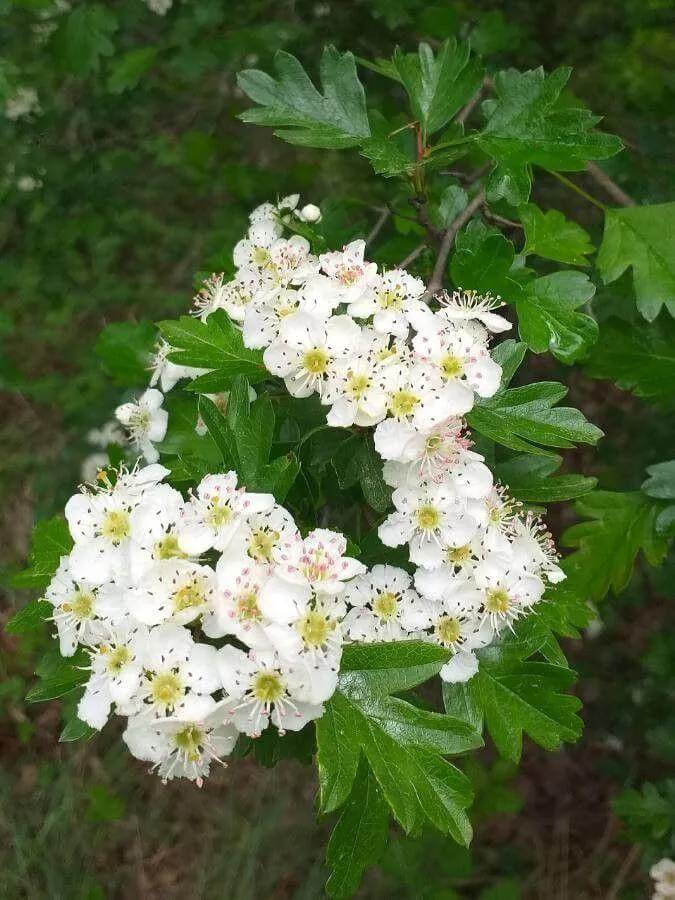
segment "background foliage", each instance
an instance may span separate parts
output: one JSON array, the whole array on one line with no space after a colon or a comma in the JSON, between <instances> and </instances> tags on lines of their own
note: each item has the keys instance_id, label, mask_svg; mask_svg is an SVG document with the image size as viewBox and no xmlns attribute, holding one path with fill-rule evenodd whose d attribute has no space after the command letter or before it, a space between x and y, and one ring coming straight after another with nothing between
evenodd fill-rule
<instances>
[{"instance_id":1,"label":"background foliage","mask_svg":"<svg viewBox=\"0 0 675 900\"><path fill-rule=\"evenodd\" d=\"M177 2L164 18L154 15L141 0L73 4L69 10L41 0L0 3L0 95L7 100L23 85L37 90L41 112L22 120L0 119L3 143L2 218L0 413L1 563L10 571L25 554L32 519L53 513L78 480L86 431L107 419L122 390L137 381L137 363L117 385L105 373L106 357L120 346L96 341L105 323L163 319L184 310L197 271L228 270L230 248L254 203L298 189L310 200L348 198L342 214L368 232L388 198L387 185L373 181L368 158L289 146L235 119L249 104L234 80L239 69L270 69L275 50L290 50L314 72L323 44L330 42L370 60L456 33L466 36L490 68L574 65L570 88L593 109L606 115L604 130L621 135L629 150L604 166L638 203L662 203L673 197L673 33L668 0L579 3L574 17L565 3L427 3L405 0L348 3ZM599 478L603 490L576 502L580 523L567 531L566 542L575 549L567 575L592 576L592 601L605 600L597 626L567 648L580 675L587 727L581 746L550 757L527 744L520 776L488 752L466 772L478 793L479 829L473 856L436 838L392 842L380 872L372 873L362 896L494 897L551 896L551 885L566 885L570 896L644 896L639 859L668 852L675 820L672 780L675 637L668 630L673 564L648 568L664 556L654 521L675 497L673 470L657 466L672 457L672 400L675 383L675 326L657 298L674 290L672 263L655 266L646 249L673 221L665 205L645 219L638 208L612 212L592 306L601 326L592 354L582 282L557 291L574 300L563 321L568 336L553 354L574 370L534 357L526 380L564 381L570 388L570 402L611 436L595 451L576 451L574 467ZM23 702L38 647L2 640L0 703L4 773L0 782L3 840L0 892L9 896L320 897L323 832L312 825L310 770L288 762L276 771L227 771L206 804L189 786L151 786L141 769L128 772L103 740L72 753L57 743L60 710L27 708ZM537 211L554 207L585 227L597 247L602 233L602 212L551 178L541 177L513 240L543 257L583 266L591 250L582 230L569 225L563 252L547 235L560 225ZM512 296L515 286L502 284L512 263L506 242L494 247L495 268L470 272L471 255L458 244L453 277L484 278L484 287ZM394 263L415 244L417 224L397 215L379 254ZM371 102L386 115L397 108L396 85L361 70ZM535 349L549 341L543 329L551 284L532 288L543 312L520 336ZM521 204L522 168L505 156L507 199ZM627 235L641 235L627 273L622 245ZM73 853L56 856L52 840L73 834ZM559 534L574 518L566 507L554 524ZM518 746L518 736L493 733L496 744ZM419 110L431 129L440 112ZM364 155L378 160L377 134ZM591 181L579 176L576 183L600 196ZM23 600L10 592L7 610Z\"/></svg>"}]
</instances>

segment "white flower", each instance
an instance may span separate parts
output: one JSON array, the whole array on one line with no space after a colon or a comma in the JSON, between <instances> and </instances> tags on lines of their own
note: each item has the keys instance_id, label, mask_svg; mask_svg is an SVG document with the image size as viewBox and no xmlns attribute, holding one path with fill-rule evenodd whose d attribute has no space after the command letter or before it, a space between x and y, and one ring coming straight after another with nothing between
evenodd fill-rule
<instances>
[{"instance_id":1,"label":"white flower","mask_svg":"<svg viewBox=\"0 0 675 900\"><path fill-rule=\"evenodd\" d=\"M165 341L160 341L156 346L154 355L150 365L151 372L150 387L155 387L158 383L165 394L172 389L179 380L186 378L194 378L208 371L207 369L181 365L170 361L167 357L174 349Z\"/></svg>"},{"instance_id":2,"label":"white flower","mask_svg":"<svg viewBox=\"0 0 675 900\"><path fill-rule=\"evenodd\" d=\"M131 589L128 596L129 611L139 621L149 625L155 625L168 620L184 626L207 612L211 612L215 590L215 576L212 569L186 559L176 559L161 559L144 574L136 587Z\"/></svg>"},{"instance_id":3,"label":"white flower","mask_svg":"<svg viewBox=\"0 0 675 900\"><path fill-rule=\"evenodd\" d=\"M243 488L237 488L237 476L235 471L220 475L207 475L200 483L196 492L185 506L183 518L177 529L178 544L184 552L190 555L198 555L211 548L223 551L242 524L244 517L252 513L261 512L271 509L274 505L274 497L270 494L247 493Z\"/></svg>"},{"instance_id":4,"label":"white flower","mask_svg":"<svg viewBox=\"0 0 675 900\"><path fill-rule=\"evenodd\" d=\"M407 338L409 327L409 313L424 306L418 299L425 291L424 282L401 269L393 269L376 276L372 281L369 291L364 293L349 305L348 314L361 318L373 317L373 327L377 332L394 335L401 338Z\"/></svg>"},{"instance_id":5,"label":"white flower","mask_svg":"<svg viewBox=\"0 0 675 900\"><path fill-rule=\"evenodd\" d=\"M222 273L212 275L204 281L201 288L193 300L195 312L204 322L217 309L224 309L233 321L241 323L244 319L246 308L260 296L272 289L271 283L266 279L261 277L259 272L241 268L236 274L235 278L226 282Z\"/></svg>"},{"instance_id":6,"label":"white flower","mask_svg":"<svg viewBox=\"0 0 675 900\"><path fill-rule=\"evenodd\" d=\"M442 680L447 683L464 683L470 680L478 671L479 665L478 660L474 653L465 650L461 650L452 657L449 662L442 667L439 674Z\"/></svg>"},{"instance_id":7,"label":"white flower","mask_svg":"<svg viewBox=\"0 0 675 900\"><path fill-rule=\"evenodd\" d=\"M136 581L160 560L185 559L188 555L179 547L176 531L184 510L184 500L179 492L167 485L158 485L143 498L143 502L134 509L131 515L131 525L132 539L129 545L129 563L132 579Z\"/></svg>"},{"instance_id":8,"label":"white flower","mask_svg":"<svg viewBox=\"0 0 675 900\"><path fill-rule=\"evenodd\" d=\"M5 116L9 119L14 121L31 115L40 111L39 101L37 92L32 88L24 87L20 87L13 95L6 100L5 107Z\"/></svg>"},{"instance_id":9,"label":"white flower","mask_svg":"<svg viewBox=\"0 0 675 900\"><path fill-rule=\"evenodd\" d=\"M668 858L663 858L650 868L650 876L655 881L654 888L653 900L674 900L675 896L675 862Z\"/></svg>"},{"instance_id":10,"label":"white flower","mask_svg":"<svg viewBox=\"0 0 675 900\"><path fill-rule=\"evenodd\" d=\"M467 413L473 404L473 393L457 381L450 382L443 380L438 371L431 366L417 363L413 366L399 365L395 386L390 392L388 404L390 416L398 422L398 426L388 425L387 439L382 438L383 422L375 431L375 445L381 455L399 452L400 445L410 440L410 426L417 431L429 431L452 418ZM396 448L387 451L386 445Z\"/></svg>"},{"instance_id":11,"label":"white flower","mask_svg":"<svg viewBox=\"0 0 675 900\"><path fill-rule=\"evenodd\" d=\"M371 426L383 420L387 414L389 398L397 379L398 367L392 363L392 356L383 352L382 339L369 329L364 328L352 355L336 361L334 370L324 388L322 402L331 406L326 419L328 425L334 427L348 427L352 425Z\"/></svg>"},{"instance_id":12,"label":"white flower","mask_svg":"<svg viewBox=\"0 0 675 900\"><path fill-rule=\"evenodd\" d=\"M377 278L377 264L364 261L365 245L365 240L355 240L338 251L325 253L319 256L319 261L323 272L335 281L339 287L343 302L352 303L358 300L375 282Z\"/></svg>"},{"instance_id":13,"label":"white flower","mask_svg":"<svg viewBox=\"0 0 675 900\"><path fill-rule=\"evenodd\" d=\"M505 305L499 297L494 297L489 293L480 296L476 291L464 291L460 290L454 291L451 296L445 291L437 293L434 298L442 305L438 315L451 322L464 322L474 320L481 322L489 331L499 333L510 330L512 326L508 320L493 311Z\"/></svg>"},{"instance_id":14,"label":"white flower","mask_svg":"<svg viewBox=\"0 0 675 900\"><path fill-rule=\"evenodd\" d=\"M107 453L103 452L97 452L88 455L83 459L80 469L80 476L83 482L88 483L95 482L99 472L107 467L109 463L109 457Z\"/></svg>"},{"instance_id":15,"label":"white flower","mask_svg":"<svg viewBox=\"0 0 675 900\"><path fill-rule=\"evenodd\" d=\"M261 512L253 512L246 515L236 533L223 552L221 560L245 564L257 563L263 566L272 567L275 557L275 550L283 544L296 540L300 535L294 520L290 513L284 508L276 504L271 508Z\"/></svg>"},{"instance_id":16,"label":"white flower","mask_svg":"<svg viewBox=\"0 0 675 900\"><path fill-rule=\"evenodd\" d=\"M105 449L111 444L116 445L123 446L125 439L125 435L117 421L112 420L105 423L99 428L89 430L86 437L88 443L93 446Z\"/></svg>"},{"instance_id":17,"label":"white flower","mask_svg":"<svg viewBox=\"0 0 675 900\"><path fill-rule=\"evenodd\" d=\"M422 485L417 488L397 488L392 496L396 510L379 526L378 533L381 541L388 546L398 546L408 541L410 549L410 560L417 565L435 569L444 562L447 547L460 547L469 542L475 535L478 525L464 504L459 504L453 492L445 483L437 484Z\"/></svg>"},{"instance_id":18,"label":"white flower","mask_svg":"<svg viewBox=\"0 0 675 900\"><path fill-rule=\"evenodd\" d=\"M323 705L311 704L296 698L295 691L298 685L295 679L282 669L278 659L269 655L254 656L229 645L218 651L218 665L223 686L227 695L227 710L230 719L238 729L252 737L258 737L271 720L281 733L289 730L296 731L302 729L310 720L318 718L323 714Z\"/></svg>"},{"instance_id":19,"label":"white flower","mask_svg":"<svg viewBox=\"0 0 675 900\"><path fill-rule=\"evenodd\" d=\"M342 534L326 529L318 528L309 533L304 540L299 538L281 545L274 555L278 565L276 571L279 578L292 584L308 588L318 593L334 595L343 590L345 581L365 572L365 566L357 560L344 556L348 542Z\"/></svg>"},{"instance_id":20,"label":"white flower","mask_svg":"<svg viewBox=\"0 0 675 900\"><path fill-rule=\"evenodd\" d=\"M77 709L78 717L93 728L101 729L108 719L113 702L119 715L135 712L138 704L132 702L139 689L143 669L140 658L140 649L147 643L148 632L144 626L132 623L127 619L110 629L91 652L91 674Z\"/></svg>"},{"instance_id":21,"label":"white flower","mask_svg":"<svg viewBox=\"0 0 675 900\"><path fill-rule=\"evenodd\" d=\"M139 707L145 715L162 716L173 713L180 705L189 691L195 694L211 694L221 687L217 664L217 652L215 648L206 644L195 642L187 628L171 623L165 623L150 630L144 646L139 651L143 669L143 675L138 693Z\"/></svg>"},{"instance_id":22,"label":"white flower","mask_svg":"<svg viewBox=\"0 0 675 900\"><path fill-rule=\"evenodd\" d=\"M262 218L250 225L247 237L239 241L235 246L233 252L233 259L235 266L239 268L255 270L262 274L270 264L269 249L275 241L281 237L283 230L281 223L274 218Z\"/></svg>"},{"instance_id":23,"label":"white flower","mask_svg":"<svg viewBox=\"0 0 675 900\"><path fill-rule=\"evenodd\" d=\"M524 518L515 517L511 526L512 531L510 553L513 566L524 571L536 571L553 584L558 583L566 578L565 574L558 564L559 557L552 537L541 520L529 511Z\"/></svg>"},{"instance_id":24,"label":"white flower","mask_svg":"<svg viewBox=\"0 0 675 900\"><path fill-rule=\"evenodd\" d=\"M201 785L204 777L208 775L211 763L216 762L224 765L223 758L232 752L238 736L238 731L233 725L223 723L224 702L218 703L208 696L188 695L176 708L174 714L163 719L149 719L141 715L129 719L123 738L131 753L137 758L151 763L164 782L182 776Z\"/></svg>"},{"instance_id":25,"label":"white flower","mask_svg":"<svg viewBox=\"0 0 675 900\"><path fill-rule=\"evenodd\" d=\"M443 327L438 313L435 317L437 327L427 329L417 334L413 341L413 348L418 358L430 364L436 369L443 381L458 388L462 388L470 395L467 400L470 404L465 411L473 406L473 392L482 397L490 397L499 389L502 371L500 366L493 360L488 352L484 329L472 322L460 325L448 324Z\"/></svg>"},{"instance_id":26,"label":"white flower","mask_svg":"<svg viewBox=\"0 0 675 900\"><path fill-rule=\"evenodd\" d=\"M145 0L146 4L151 11L160 16L164 16L172 6L174 0Z\"/></svg>"},{"instance_id":27,"label":"white flower","mask_svg":"<svg viewBox=\"0 0 675 900\"><path fill-rule=\"evenodd\" d=\"M61 656L72 656L78 644L95 642L106 630L106 623L118 621L124 617L124 608L122 604L122 593L112 582L103 586L101 582L75 577L72 571L70 558L64 556L45 593L45 600L54 606L52 618L57 627Z\"/></svg>"},{"instance_id":28,"label":"white flower","mask_svg":"<svg viewBox=\"0 0 675 900\"><path fill-rule=\"evenodd\" d=\"M268 347L263 356L265 365L270 372L284 378L288 390L294 397L306 397L316 392L322 393L326 382L334 370L336 360L347 357L360 340L360 327L349 316L333 316L325 323L305 313L300 312L286 318L280 325L279 339Z\"/></svg>"},{"instance_id":29,"label":"white flower","mask_svg":"<svg viewBox=\"0 0 675 900\"><path fill-rule=\"evenodd\" d=\"M207 637L215 638L227 635L233 635L252 648L258 650L272 650L273 645L264 628L269 622L259 606L259 597L262 586L267 582L269 575L267 567L226 558L222 556L216 565L217 590L213 598L212 612L204 618L202 627Z\"/></svg>"},{"instance_id":30,"label":"white flower","mask_svg":"<svg viewBox=\"0 0 675 900\"><path fill-rule=\"evenodd\" d=\"M350 608L344 623L349 639L356 641L385 641L404 640L430 625L434 606L422 598L412 589L412 577L404 570L388 565L376 565L373 569L350 582L342 596Z\"/></svg>"},{"instance_id":31,"label":"white flower","mask_svg":"<svg viewBox=\"0 0 675 900\"><path fill-rule=\"evenodd\" d=\"M482 615L489 621L495 631L500 631L502 627L511 625L514 620L526 614L532 605L539 601L544 593L545 585L539 576L512 569L509 560L498 553L492 553L474 568L474 576L476 583L483 591Z\"/></svg>"},{"instance_id":32,"label":"white flower","mask_svg":"<svg viewBox=\"0 0 675 900\"><path fill-rule=\"evenodd\" d=\"M300 293L293 288L265 293L261 301L256 300L245 307L242 334L243 344L250 349L259 349L267 347L278 339L281 326L284 321L298 311L300 306Z\"/></svg>"},{"instance_id":33,"label":"white flower","mask_svg":"<svg viewBox=\"0 0 675 900\"><path fill-rule=\"evenodd\" d=\"M164 397L162 393L154 388L149 388L136 402L123 404L115 410L115 416L128 431L131 441L140 451L149 463L155 463L159 458L159 454L154 445L164 439L168 424L168 412L162 408Z\"/></svg>"}]
</instances>

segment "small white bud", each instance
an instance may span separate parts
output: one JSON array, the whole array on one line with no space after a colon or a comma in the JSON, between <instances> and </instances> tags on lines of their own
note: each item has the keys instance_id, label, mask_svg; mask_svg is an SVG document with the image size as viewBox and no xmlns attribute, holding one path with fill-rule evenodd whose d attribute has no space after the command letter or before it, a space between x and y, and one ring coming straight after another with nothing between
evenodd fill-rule
<instances>
[{"instance_id":1,"label":"small white bud","mask_svg":"<svg viewBox=\"0 0 675 900\"><path fill-rule=\"evenodd\" d=\"M302 221L310 223L316 223L320 221L322 216L321 211L318 206L312 204L308 204L303 206L299 213L299 217Z\"/></svg>"}]
</instances>

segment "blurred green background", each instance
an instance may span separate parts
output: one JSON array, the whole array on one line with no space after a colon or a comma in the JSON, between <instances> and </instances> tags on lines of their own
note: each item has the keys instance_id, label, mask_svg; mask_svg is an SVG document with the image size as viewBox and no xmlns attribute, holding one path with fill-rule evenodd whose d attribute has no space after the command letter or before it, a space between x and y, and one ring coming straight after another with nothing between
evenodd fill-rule
<instances>
[{"instance_id":1,"label":"blurred green background","mask_svg":"<svg viewBox=\"0 0 675 900\"><path fill-rule=\"evenodd\" d=\"M234 82L239 68L268 66L276 49L289 49L311 69L328 41L367 59L454 34L465 35L491 68L573 65L572 89L629 148L607 168L640 203L675 197L675 8L671 0L527 0L430 3L423 0L177 0L160 16L161 0L20 0L0 0L0 104L24 87L35 90L39 109L24 117L1 116L0 259L0 568L9 575L25 556L34 519L56 512L79 479L87 431L108 420L120 394L94 351L99 331L111 321L166 318L187 309L197 273L224 269L253 205L294 191L317 204L332 196L347 198L354 216L373 223L387 190L355 154L301 150L275 141L270 133L236 121L247 104ZM322 852L330 823L314 822L314 770L293 760L268 771L245 759L218 773L202 791L181 783L163 787L119 751L115 731L81 748L58 743L59 704L30 707L23 702L37 648L0 635L0 898L314 898L323 896ZM529 747L519 774L485 756L468 767L478 792L480 824L472 856L441 839L393 840L381 870L368 876L360 897L505 899L645 897L648 883L640 872L639 851L610 809L610 796L624 785L656 777L675 759L675 739L664 723L671 716L675 652L664 604L675 569L668 563L656 576L639 573L629 591L603 611L603 626L569 649L586 705L586 734L579 746L554 755ZM657 410L565 371L574 403L615 438L584 470L610 489L639 486L644 465L672 455L672 437ZM598 212L552 184L538 189L540 205L555 204L598 236ZM362 70L371 101L389 87ZM7 590L0 622L26 597ZM621 303L622 282L607 301L613 304Z\"/></svg>"}]
</instances>

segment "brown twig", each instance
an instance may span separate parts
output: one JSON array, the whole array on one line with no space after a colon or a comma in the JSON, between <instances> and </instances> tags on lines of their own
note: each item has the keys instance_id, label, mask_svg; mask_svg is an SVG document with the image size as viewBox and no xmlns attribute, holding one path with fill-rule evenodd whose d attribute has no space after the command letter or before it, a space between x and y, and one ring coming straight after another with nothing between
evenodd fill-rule
<instances>
[{"instance_id":1,"label":"brown twig","mask_svg":"<svg viewBox=\"0 0 675 900\"><path fill-rule=\"evenodd\" d=\"M640 856L640 848L635 844L625 857L613 882L606 896L605 900L616 900L618 897L632 869Z\"/></svg>"},{"instance_id":2,"label":"brown twig","mask_svg":"<svg viewBox=\"0 0 675 900\"><path fill-rule=\"evenodd\" d=\"M472 96L462 109L460 110L455 119L456 122L463 125L467 120L474 109L480 101L483 95L483 93L491 87L492 83L491 79L489 77L485 77L480 87Z\"/></svg>"},{"instance_id":3,"label":"brown twig","mask_svg":"<svg viewBox=\"0 0 675 900\"><path fill-rule=\"evenodd\" d=\"M415 247L399 264L398 262L397 268L405 268L417 259L428 245L424 242Z\"/></svg>"},{"instance_id":4,"label":"brown twig","mask_svg":"<svg viewBox=\"0 0 675 900\"><path fill-rule=\"evenodd\" d=\"M585 167L587 174L599 185L604 188L608 195L617 202L620 206L636 206L635 201L609 176L598 166L592 162L587 161Z\"/></svg>"},{"instance_id":5,"label":"brown twig","mask_svg":"<svg viewBox=\"0 0 675 900\"><path fill-rule=\"evenodd\" d=\"M391 214L391 211L387 208L380 209L380 214L375 224L366 239L366 245L370 246L377 237L385 225Z\"/></svg>"},{"instance_id":6,"label":"brown twig","mask_svg":"<svg viewBox=\"0 0 675 900\"><path fill-rule=\"evenodd\" d=\"M445 269L451 246L457 234L461 229L473 216L485 201L485 189L481 188L463 211L458 215L445 232L442 239L434 268L425 296L429 297L442 288Z\"/></svg>"},{"instance_id":7,"label":"brown twig","mask_svg":"<svg viewBox=\"0 0 675 900\"><path fill-rule=\"evenodd\" d=\"M482 211L487 219L497 224L507 227L519 229L523 228L522 224L518 222L499 215L491 211L485 204Z\"/></svg>"}]
</instances>

